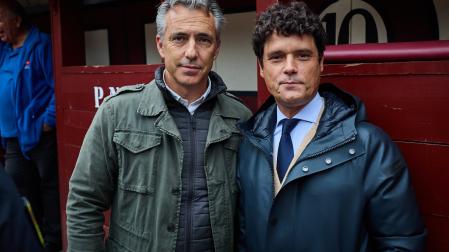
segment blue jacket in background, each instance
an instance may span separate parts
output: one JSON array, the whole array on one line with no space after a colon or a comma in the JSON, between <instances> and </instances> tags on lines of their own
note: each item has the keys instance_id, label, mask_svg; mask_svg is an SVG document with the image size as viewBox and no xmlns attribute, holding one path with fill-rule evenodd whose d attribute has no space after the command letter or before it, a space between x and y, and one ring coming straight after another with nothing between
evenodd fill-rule
<instances>
[{"instance_id":1,"label":"blue jacket in background","mask_svg":"<svg viewBox=\"0 0 449 252\"><path fill-rule=\"evenodd\" d=\"M424 251L426 233L415 198L406 164L398 148L382 130L367 122L364 106L361 101L331 85L320 85L319 91L326 103L316 134L293 166L278 194L274 195L272 143L274 128L276 121L276 105L273 98L262 107L261 111L255 115L247 122L240 125L244 137L240 147L237 176L240 190L240 251L290 251L319 252Z\"/></svg>"},{"instance_id":2,"label":"blue jacket in background","mask_svg":"<svg viewBox=\"0 0 449 252\"><path fill-rule=\"evenodd\" d=\"M55 113L55 103L54 86L51 41L48 35L40 32L36 27L32 27L29 31L29 33L23 46L23 51L20 56L20 66L14 76L14 86L15 112L18 119L17 125L18 129L18 139L23 153L25 154L36 146L40 139L44 123L52 127L56 126ZM10 45L4 43L0 45L0 64L4 59L4 54L6 50Z\"/></svg>"}]
</instances>

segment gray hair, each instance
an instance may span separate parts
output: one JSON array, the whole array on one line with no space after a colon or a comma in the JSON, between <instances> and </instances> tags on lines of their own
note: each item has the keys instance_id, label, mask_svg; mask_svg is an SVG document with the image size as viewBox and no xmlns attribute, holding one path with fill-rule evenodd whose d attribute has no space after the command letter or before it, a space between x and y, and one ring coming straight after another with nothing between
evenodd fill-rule
<instances>
[{"instance_id":1,"label":"gray hair","mask_svg":"<svg viewBox=\"0 0 449 252\"><path fill-rule=\"evenodd\" d=\"M157 35L163 38L166 28L166 22L165 18L168 11L176 5L181 5L189 9L203 9L207 11L207 12L211 12L214 17L217 34L217 39L219 40L221 29L224 23L224 17L222 12L220 8L215 0L165 0L158 8L156 19L157 31Z\"/></svg>"}]
</instances>

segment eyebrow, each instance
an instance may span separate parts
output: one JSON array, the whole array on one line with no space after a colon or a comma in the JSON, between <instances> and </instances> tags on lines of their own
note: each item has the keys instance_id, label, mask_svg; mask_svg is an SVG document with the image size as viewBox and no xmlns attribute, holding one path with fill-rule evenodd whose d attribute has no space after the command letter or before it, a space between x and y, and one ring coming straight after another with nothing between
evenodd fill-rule
<instances>
[{"instance_id":1,"label":"eyebrow","mask_svg":"<svg viewBox=\"0 0 449 252\"><path fill-rule=\"evenodd\" d=\"M206 37L211 37L212 39L213 35L206 33L197 33L199 34L195 34L195 36Z\"/></svg>"},{"instance_id":2,"label":"eyebrow","mask_svg":"<svg viewBox=\"0 0 449 252\"><path fill-rule=\"evenodd\" d=\"M301 54L305 53L309 54L313 54L313 51L309 49L299 49L292 52L295 54ZM267 52L267 56L282 54L288 54L284 51L282 50L275 50L277 51Z\"/></svg>"},{"instance_id":3,"label":"eyebrow","mask_svg":"<svg viewBox=\"0 0 449 252\"><path fill-rule=\"evenodd\" d=\"M306 53L313 54L313 51L309 49L298 49L300 50L296 50L295 53Z\"/></svg>"},{"instance_id":4,"label":"eyebrow","mask_svg":"<svg viewBox=\"0 0 449 252\"><path fill-rule=\"evenodd\" d=\"M188 33L180 32L177 32L170 34L169 38L170 37L171 38L177 36L186 36L187 34Z\"/></svg>"},{"instance_id":5,"label":"eyebrow","mask_svg":"<svg viewBox=\"0 0 449 252\"><path fill-rule=\"evenodd\" d=\"M178 31L179 32L175 32L171 34L172 36L177 35L186 35L190 34L188 32ZM196 36L212 36L211 34L203 32L198 33L194 34Z\"/></svg>"}]
</instances>

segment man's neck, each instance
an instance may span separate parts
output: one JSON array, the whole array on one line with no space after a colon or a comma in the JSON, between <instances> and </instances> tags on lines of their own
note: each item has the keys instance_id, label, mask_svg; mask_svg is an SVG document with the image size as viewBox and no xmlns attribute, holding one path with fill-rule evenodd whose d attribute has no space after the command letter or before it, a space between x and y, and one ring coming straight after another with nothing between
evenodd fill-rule
<instances>
[{"instance_id":1,"label":"man's neck","mask_svg":"<svg viewBox=\"0 0 449 252\"><path fill-rule=\"evenodd\" d=\"M206 91L208 87L208 79L207 77L204 81L203 80L201 85L193 85L189 86L175 85L170 84L170 82L174 80L172 80L166 76L165 77L165 72L164 75L164 83L173 91L184 99L188 101L189 104L195 101L201 97Z\"/></svg>"},{"instance_id":2,"label":"man's neck","mask_svg":"<svg viewBox=\"0 0 449 252\"><path fill-rule=\"evenodd\" d=\"M27 29L21 29L18 33L17 37L15 42L11 44L12 48L14 48L14 49L22 47L27 38L28 34L29 33Z\"/></svg>"}]
</instances>

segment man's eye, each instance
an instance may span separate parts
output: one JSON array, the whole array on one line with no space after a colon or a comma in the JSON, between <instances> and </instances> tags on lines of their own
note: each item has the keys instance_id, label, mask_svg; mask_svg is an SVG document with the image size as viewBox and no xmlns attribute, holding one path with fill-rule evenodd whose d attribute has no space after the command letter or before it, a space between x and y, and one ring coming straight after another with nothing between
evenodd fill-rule
<instances>
[{"instance_id":1,"label":"man's eye","mask_svg":"<svg viewBox=\"0 0 449 252\"><path fill-rule=\"evenodd\" d=\"M209 38L205 37L201 37L197 39L197 42L202 45L210 45L212 44L212 40Z\"/></svg>"},{"instance_id":2,"label":"man's eye","mask_svg":"<svg viewBox=\"0 0 449 252\"><path fill-rule=\"evenodd\" d=\"M282 55L272 55L268 57L268 60L273 61L275 62L280 61L284 58L283 57Z\"/></svg>"},{"instance_id":3,"label":"man's eye","mask_svg":"<svg viewBox=\"0 0 449 252\"><path fill-rule=\"evenodd\" d=\"M309 54L299 54L297 57L298 59L302 61L306 61L311 59L311 55Z\"/></svg>"},{"instance_id":4,"label":"man's eye","mask_svg":"<svg viewBox=\"0 0 449 252\"><path fill-rule=\"evenodd\" d=\"M172 36L172 41L176 43L180 43L185 41L187 39L183 36L174 36L173 38Z\"/></svg>"}]
</instances>

